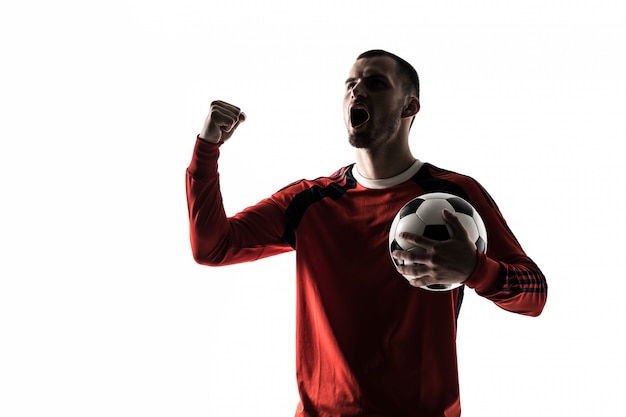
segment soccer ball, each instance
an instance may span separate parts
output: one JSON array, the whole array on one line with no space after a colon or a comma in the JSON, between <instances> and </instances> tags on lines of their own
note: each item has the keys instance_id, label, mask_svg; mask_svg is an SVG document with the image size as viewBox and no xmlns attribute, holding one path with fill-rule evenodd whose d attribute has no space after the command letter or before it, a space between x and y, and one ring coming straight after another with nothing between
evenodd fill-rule
<instances>
[{"instance_id":1,"label":"soccer ball","mask_svg":"<svg viewBox=\"0 0 626 417\"><path fill-rule=\"evenodd\" d=\"M476 209L464 199L448 193L436 192L422 195L408 202L398 211L391 225L389 236L389 248L390 254L395 250L423 250L407 241L398 237L401 232L409 232L422 235L430 239L442 241L451 238L452 232L443 218L442 210L447 209L455 214L474 242L479 252L485 253L487 248L487 235L484 223ZM462 284L433 284L422 288L433 291L447 291L458 287ZM403 261L391 257L395 265L403 265ZM415 277L404 276L409 280Z\"/></svg>"}]
</instances>

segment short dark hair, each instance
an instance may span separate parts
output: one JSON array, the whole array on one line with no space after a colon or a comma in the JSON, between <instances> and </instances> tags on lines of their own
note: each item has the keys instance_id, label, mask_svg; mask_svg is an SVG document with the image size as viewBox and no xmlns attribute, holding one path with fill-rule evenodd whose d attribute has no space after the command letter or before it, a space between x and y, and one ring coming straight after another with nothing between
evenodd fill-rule
<instances>
[{"instance_id":1,"label":"short dark hair","mask_svg":"<svg viewBox=\"0 0 626 417\"><path fill-rule=\"evenodd\" d=\"M403 87L408 95L415 94L418 99L420 90L419 83L419 77L417 72L413 66L409 63L395 54L379 49L374 49L361 53L356 59L369 58L383 56L389 57L393 59L397 62L401 77L405 78Z\"/></svg>"}]
</instances>

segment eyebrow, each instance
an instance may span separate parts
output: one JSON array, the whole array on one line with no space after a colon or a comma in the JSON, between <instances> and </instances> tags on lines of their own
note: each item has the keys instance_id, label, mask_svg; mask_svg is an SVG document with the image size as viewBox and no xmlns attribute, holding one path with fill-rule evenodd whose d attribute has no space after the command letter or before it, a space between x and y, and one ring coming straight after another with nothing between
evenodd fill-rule
<instances>
[{"instance_id":1,"label":"eyebrow","mask_svg":"<svg viewBox=\"0 0 626 417\"><path fill-rule=\"evenodd\" d=\"M368 79L377 78L385 79L383 80L389 81L388 77L381 73L372 73L366 75L360 78ZM358 78L352 77L348 77L350 78L346 79L345 84L347 84L355 81Z\"/></svg>"}]
</instances>

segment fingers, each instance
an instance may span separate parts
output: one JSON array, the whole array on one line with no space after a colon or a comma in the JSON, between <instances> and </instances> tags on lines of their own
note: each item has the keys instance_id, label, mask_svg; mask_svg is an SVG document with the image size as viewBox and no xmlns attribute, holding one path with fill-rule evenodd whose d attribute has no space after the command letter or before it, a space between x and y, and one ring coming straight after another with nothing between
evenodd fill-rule
<instances>
[{"instance_id":1,"label":"fingers","mask_svg":"<svg viewBox=\"0 0 626 417\"><path fill-rule=\"evenodd\" d=\"M442 216L444 220L449 225L452 232L452 239L464 239L468 237L467 231L458 218L455 214L444 208Z\"/></svg>"},{"instance_id":2,"label":"fingers","mask_svg":"<svg viewBox=\"0 0 626 417\"><path fill-rule=\"evenodd\" d=\"M425 277L423 278L417 278L408 280L408 281L411 286L419 288L420 287L426 287L426 286L435 284L437 283L429 278L431 277Z\"/></svg>"},{"instance_id":3,"label":"fingers","mask_svg":"<svg viewBox=\"0 0 626 417\"><path fill-rule=\"evenodd\" d=\"M410 285L417 287L422 287L438 283L437 279L432 275L432 271L428 266L421 264L415 264L409 265L401 266L397 268L398 272L406 278Z\"/></svg>"},{"instance_id":4,"label":"fingers","mask_svg":"<svg viewBox=\"0 0 626 417\"><path fill-rule=\"evenodd\" d=\"M238 124L245 120L245 115L239 107L230 104L222 101L216 101L212 103L209 116L212 122L226 132L230 132L234 130Z\"/></svg>"},{"instance_id":5,"label":"fingers","mask_svg":"<svg viewBox=\"0 0 626 417\"><path fill-rule=\"evenodd\" d=\"M401 232L398 236L399 238L408 242L415 246L425 249L430 249L434 247L439 241L434 240L427 238L422 235L412 233L408 232Z\"/></svg>"},{"instance_id":6,"label":"fingers","mask_svg":"<svg viewBox=\"0 0 626 417\"><path fill-rule=\"evenodd\" d=\"M442 241L430 239L421 235L408 232L401 232L398 237L410 243L421 250L417 250L409 249L409 251L394 251L394 257L408 262L417 263L427 263L431 261L431 256L427 254L432 252L437 246L441 246ZM444 209L442 215L443 218L450 227L452 233L451 239L468 239L467 232L458 218L458 217L448 210Z\"/></svg>"},{"instance_id":7,"label":"fingers","mask_svg":"<svg viewBox=\"0 0 626 417\"><path fill-rule=\"evenodd\" d=\"M421 282L425 279L429 279L431 272L431 262L429 256L426 251L418 247L414 247L407 250L408 251L397 250L392 253L392 256L397 260L402 261L402 264L396 266L396 270L411 282L417 280ZM421 284L417 286L424 285L420 283Z\"/></svg>"},{"instance_id":8,"label":"fingers","mask_svg":"<svg viewBox=\"0 0 626 417\"><path fill-rule=\"evenodd\" d=\"M400 250L396 250L391 254L395 259L403 261L404 266L400 268L406 269L415 264L425 265L431 263L431 256L424 250L419 250L420 248L415 247L410 249L406 251Z\"/></svg>"},{"instance_id":9,"label":"fingers","mask_svg":"<svg viewBox=\"0 0 626 417\"><path fill-rule=\"evenodd\" d=\"M216 100L211 103L210 109L211 113L216 112L221 113L227 115L236 121L242 113L241 109L238 107L229 103L220 100ZM245 119L245 114L244 117Z\"/></svg>"},{"instance_id":10,"label":"fingers","mask_svg":"<svg viewBox=\"0 0 626 417\"><path fill-rule=\"evenodd\" d=\"M408 264L406 265L397 267L397 271L408 279L412 279L425 278L431 275L429 267L423 264Z\"/></svg>"},{"instance_id":11,"label":"fingers","mask_svg":"<svg viewBox=\"0 0 626 417\"><path fill-rule=\"evenodd\" d=\"M458 284L464 281L463 277L461 277L447 273L445 270L433 265L418 263L405 263L404 265L396 266L396 270L400 274L414 287L425 287L433 285L453 285Z\"/></svg>"}]
</instances>

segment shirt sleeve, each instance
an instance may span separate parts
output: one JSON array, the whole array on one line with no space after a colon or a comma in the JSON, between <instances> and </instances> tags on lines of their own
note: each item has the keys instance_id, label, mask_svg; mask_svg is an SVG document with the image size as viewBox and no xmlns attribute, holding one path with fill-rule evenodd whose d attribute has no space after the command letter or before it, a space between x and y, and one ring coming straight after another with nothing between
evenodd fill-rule
<instances>
[{"instance_id":1,"label":"shirt sleeve","mask_svg":"<svg viewBox=\"0 0 626 417\"><path fill-rule=\"evenodd\" d=\"M468 287L472 288L480 295L492 301L503 309L513 312L531 316L538 316L544 308L547 298L547 282L542 272L532 259L526 254L508 226L496 204L483 187L476 183L475 192L471 194L472 201L486 225L488 241L486 254L479 254L475 270L465 282Z\"/></svg>"},{"instance_id":2,"label":"shirt sleeve","mask_svg":"<svg viewBox=\"0 0 626 417\"><path fill-rule=\"evenodd\" d=\"M271 199L266 199L231 217L227 216L224 209L219 180L218 163L220 145L212 144L197 138L191 162L186 173L186 188L190 227L190 239L193 256L197 263L213 266L247 262L292 250L282 239L286 224L284 213Z\"/></svg>"}]
</instances>

